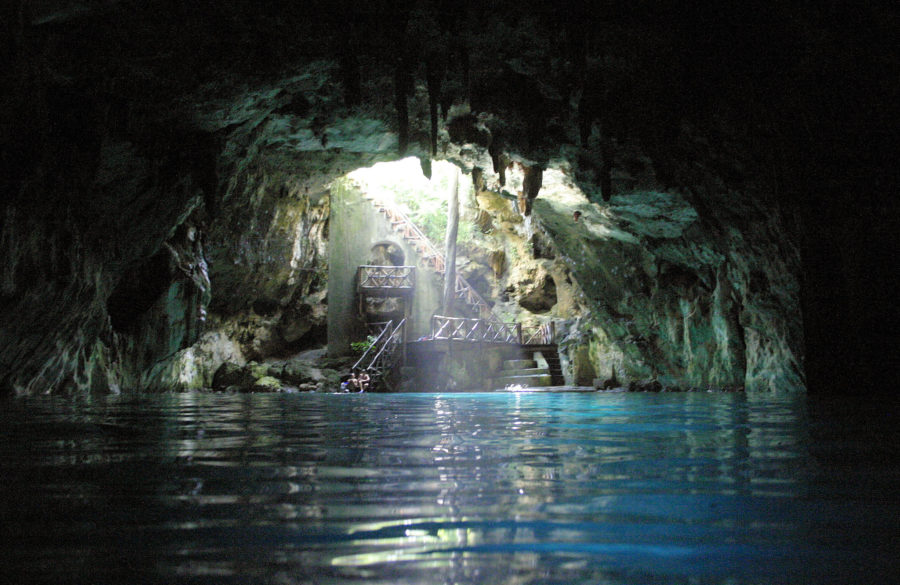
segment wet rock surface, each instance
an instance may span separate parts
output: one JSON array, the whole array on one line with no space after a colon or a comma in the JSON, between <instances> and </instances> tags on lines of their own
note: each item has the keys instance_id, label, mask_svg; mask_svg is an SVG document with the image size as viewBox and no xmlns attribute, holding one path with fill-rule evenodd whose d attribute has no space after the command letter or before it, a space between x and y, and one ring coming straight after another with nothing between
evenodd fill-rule
<instances>
[{"instance_id":1,"label":"wet rock surface","mask_svg":"<svg viewBox=\"0 0 900 585\"><path fill-rule=\"evenodd\" d=\"M342 359L326 358L324 350L309 350L284 359L260 362L252 361L246 363L224 362L216 371L207 389L219 392L336 392L340 390L340 382L350 374L351 358Z\"/></svg>"}]
</instances>

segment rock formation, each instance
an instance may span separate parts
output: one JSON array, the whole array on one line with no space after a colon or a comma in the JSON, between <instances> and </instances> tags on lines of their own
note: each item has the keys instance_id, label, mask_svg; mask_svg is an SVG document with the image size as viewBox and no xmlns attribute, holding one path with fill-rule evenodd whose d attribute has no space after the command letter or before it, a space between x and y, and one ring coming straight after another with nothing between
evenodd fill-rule
<instances>
[{"instance_id":1,"label":"rock formation","mask_svg":"<svg viewBox=\"0 0 900 585\"><path fill-rule=\"evenodd\" d=\"M561 322L567 375L658 383L667 387L795 391L806 387L806 369L817 385L840 350L827 331L870 349L886 329L861 306L888 310L876 266L856 264L890 239L872 225L878 214L894 218L897 209L864 192L848 215L843 177L822 177L828 157L800 132L810 128L815 106L791 100L810 96L811 58L831 68L831 51L811 44L821 23L813 13L791 22L781 13L727 16L742 23L743 52L731 52L723 25L703 12L669 15L666 5L551 18L538 3L409 2L395 8L326 2L284 9L265 3L231 3L213 11L204 5L157 2L19 2L0 7L3 28L0 131L1 236L0 241L0 390L7 393L114 392L212 387L221 365L282 358L324 344L331 182L359 167L415 155L429 174L432 158L452 161L473 178L472 217L484 239L461 252L460 272L479 282L500 313L526 323ZM864 372L870 358L847 355ZM877 160L860 162L860 168L878 171ZM874 40L883 29L872 16ZM807 53L785 42L807 43Z\"/></svg>"}]
</instances>

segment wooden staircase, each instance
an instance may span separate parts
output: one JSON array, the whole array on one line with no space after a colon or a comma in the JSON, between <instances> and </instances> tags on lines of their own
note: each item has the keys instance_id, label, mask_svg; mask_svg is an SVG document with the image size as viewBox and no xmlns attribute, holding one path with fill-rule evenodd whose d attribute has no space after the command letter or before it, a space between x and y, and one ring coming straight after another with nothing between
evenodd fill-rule
<instances>
[{"instance_id":1,"label":"wooden staircase","mask_svg":"<svg viewBox=\"0 0 900 585\"><path fill-rule=\"evenodd\" d=\"M527 348L531 351L536 352L540 352L544 360L546 361L551 379L550 385L555 386L561 386L565 384L565 380L562 371L561 362L556 345L544 345L537 349Z\"/></svg>"},{"instance_id":2,"label":"wooden staircase","mask_svg":"<svg viewBox=\"0 0 900 585\"><path fill-rule=\"evenodd\" d=\"M415 249L417 253L430 268L442 276L446 274L446 264L444 256L418 227L401 211L371 197L364 195L390 223L395 232L400 235ZM463 276L456 273L454 295L456 302L471 317L500 321L493 314L488 304Z\"/></svg>"},{"instance_id":3,"label":"wooden staircase","mask_svg":"<svg viewBox=\"0 0 900 585\"><path fill-rule=\"evenodd\" d=\"M519 359L515 360L504 360L503 368L496 377L487 379L486 390L499 390L511 385L526 387L542 387L552 385L551 375L546 368L538 367L536 361L532 359Z\"/></svg>"},{"instance_id":4,"label":"wooden staircase","mask_svg":"<svg viewBox=\"0 0 900 585\"><path fill-rule=\"evenodd\" d=\"M454 292L457 305L470 315L471 319L436 316L432 319L442 320L443 328L433 324L433 339L452 339L466 341L489 341L520 344L526 359L504 361L504 370L496 377L485 380L487 389L502 389L508 385L543 386L560 386L565 384L555 338L555 329L552 322L524 331L521 325L512 325L502 322L492 311L490 306L466 280L456 273ZM408 242L427 266L442 276L446 275L446 265L444 256L418 227L402 212L364 193L365 198L388 220L394 231ZM538 368L534 358L538 351L547 363L547 368ZM442 332L446 329L451 332L442 337L434 332ZM391 360L392 365L403 364L401 359ZM474 324L468 322L483 321Z\"/></svg>"},{"instance_id":5,"label":"wooden staircase","mask_svg":"<svg viewBox=\"0 0 900 585\"><path fill-rule=\"evenodd\" d=\"M373 390L384 390L390 383L390 379L398 367L403 365L404 360L405 346L403 339L406 319L402 319L398 324L391 320L384 324L380 334L353 366L353 370L364 370L370 374L370 385Z\"/></svg>"}]
</instances>

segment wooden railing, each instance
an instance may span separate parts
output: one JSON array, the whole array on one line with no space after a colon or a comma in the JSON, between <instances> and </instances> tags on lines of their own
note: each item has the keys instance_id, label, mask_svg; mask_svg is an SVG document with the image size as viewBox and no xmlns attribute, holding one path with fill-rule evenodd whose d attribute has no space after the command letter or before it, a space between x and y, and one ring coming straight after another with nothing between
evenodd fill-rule
<instances>
[{"instance_id":1,"label":"wooden railing","mask_svg":"<svg viewBox=\"0 0 900 585\"><path fill-rule=\"evenodd\" d=\"M555 325L552 321L543 325L530 327L512 323L505 323L495 320L449 317L436 315L432 317L432 330L430 339L443 340L452 340L478 342L513 343L524 345L549 345L555 343Z\"/></svg>"},{"instance_id":2,"label":"wooden railing","mask_svg":"<svg viewBox=\"0 0 900 585\"><path fill-rule=\"evenodd\" d=\"M383 375L397 364L403 354L403 335L406 319L402 319L396 326L393 321L386 322L378 336L353 366L352 370L363 369L369 372L373 378Z\"/></svg>"},{"instance_id":3,"label":"wooden railing","mask_svg":"<svg viewBox=\"0 0 900 585\"><path fill-rule=\"evenodd\" d=\"M367 371L371 372L373 377L381 377L393 368L399 362L403 352L403 343L404 339L403 332L406 320L404 319L399 322L385 338L375 356L366 368Z\"/></svg>"},{"instance_id":4,"label":"wooden railing","mask_svg":"<svg viewBox=\"0 0 900 585\"><path fill-rule=\"evenodd\" d=\"M522 327L522 337L521 344L528 345L549 345L555 343L556 334L554 321L547 322L549 323L534 327Z\"/></svg>"},{"instance_id":5,"label":"wooden railing","mask_svg":"<svg viewBox=\"0 0 900 585\"><path fill-rule=\"evenodd\" d=\"M423 232L401 211L381 202L376 203L380 212L384 213L394 229L408 241L410 242L426 263L441 275L445 275L446 269L445 259L442 253L437 249ZM455 274L454 298L466 304L480 317L484 319L499 321L492 313L490 306L460 274Z\"/></svg>"},{"instance_id":6,"label":"wooden railing","mask_svg":"<svg viewBox=\"0 0 900 585\"><path fill-rule=\"evenodd\" d=\"M434 315L432 319L432 328L431 339L438 340L453 340L473 342L504 343L521 343L521 326L517 324L508 324L495 320L450 317Z\"/></svg>"},{"instance_id":7,"label":"wooden railing","mask_svg":"<svg viewBox=\"0 0 900 585\"><path fill-rule=\"evenodd\" d=\"M384 325L376 338L352 367L353 371L359 368L366 368L366 364L371 363L375 356L393 331L393 321L387 321Z\"/></svg>"},{"instance_id":8,"label":"wooden railing","mask_svg":"<svg viewBox=\"0 0 900 585\"><path fill-rule=\"evenodd\" d=\"M446 271L444 256L431 242L428 238L402 211L388 206L383 203L378 203L379 209L391 223L394 230L401 234L405 239L411 243L426 263L431 265L435 271L442 274Z\"/></svg>"},{"instance_id":9,"label":"wooden railing","mask_svg":"<svg viewBox=\"0 0 900 585\"><path fill-rule=\"evenodd\" d=\"M454 291L454 295L456 299L470 306L480 318L491 320L497 320L486 301L479 295L463 277L456 273L456 281Z\"/></svg>"},{"instance_id":10,"label":"wooden railing","mask_svg":"<svg viewBox=\"0 0 900 585\"><path fill-rule=\"evenodd\" d=\"M358 290L375 290L398 289L412 290L415 285L415 266L390 266L360 265L358 269L357 278Z\"/></svg>"}]
</instances>

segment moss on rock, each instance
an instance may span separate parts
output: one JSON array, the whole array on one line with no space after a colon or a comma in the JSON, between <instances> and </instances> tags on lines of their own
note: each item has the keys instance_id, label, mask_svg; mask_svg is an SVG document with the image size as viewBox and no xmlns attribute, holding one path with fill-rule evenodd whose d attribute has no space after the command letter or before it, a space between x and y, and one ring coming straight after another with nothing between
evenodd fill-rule
<instances>
[{"instance_id":1,"label":"moss on rock","mask_svg":"<svg viewBox=\"0 0 900 585\"><path fill-rule=\"evenodd\" d=\"M277 378L270 376L265 376L254 381L250 388L251 391L256 392L280 392L283 388L283 383Z\"/></svg>"}]
</instances>

